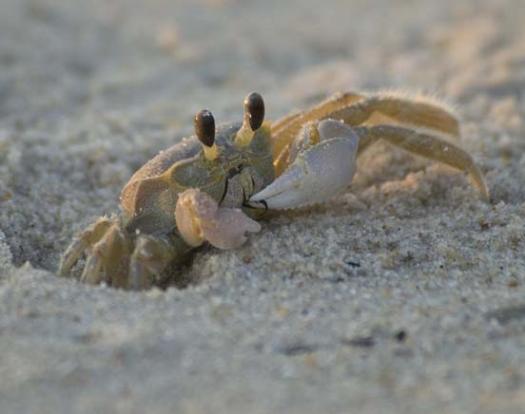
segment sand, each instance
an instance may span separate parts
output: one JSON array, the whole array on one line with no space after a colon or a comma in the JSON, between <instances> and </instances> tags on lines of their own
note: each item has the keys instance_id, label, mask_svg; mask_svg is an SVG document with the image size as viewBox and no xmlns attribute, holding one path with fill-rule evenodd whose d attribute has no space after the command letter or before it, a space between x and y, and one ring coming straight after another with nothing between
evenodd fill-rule
<instances>
[{"instance_id":1,"label":"sand","mask_svg":"<svg viewBox=\"0 0 525 414\"><path fill-rule=\"evenodd\" d=\"M422 1L253 1L217 0L18 1L0 0L0 412L5 413L378 413L467 413L525 413L525 64L525 10L520 0ZM55 277L59 256L73 235L102 214L117 211L119 190L133 172L154 154L191 132L193 113L206 106L220 123L240 119L242 98L253 89L264 94L270 119L315 102L335 91L397 89L428 93L450 102L462 119L462 147L472 154L485 174L493 196L492 204L482 202L463 174L379 144L361 158L351 191L319 207L271 217L241 249L224 252L205 247L185 272L194 283L187 288L131 293Z\"/></svg>"}]
</instances>

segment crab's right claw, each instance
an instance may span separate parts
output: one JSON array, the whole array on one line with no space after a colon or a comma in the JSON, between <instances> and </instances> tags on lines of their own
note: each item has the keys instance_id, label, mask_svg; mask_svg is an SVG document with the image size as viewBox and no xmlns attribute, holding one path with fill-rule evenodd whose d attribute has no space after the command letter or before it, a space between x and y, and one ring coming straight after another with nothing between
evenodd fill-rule
<instances>
[{"instance_id":1,"label":"crab's right claw","mask_svg":"<svg viewBox=\"0 0 525 414\"><path fill-rule=\"evenodd\" d=\"M319 122L315 127L316 131L309 130L305 133L317 133L319 142L298 152L296 158L283 173L270 185L250 198L250 204L257 206L262 205L270 209L288 209L301 207L323 202L345 190L351 182L355 169L356 157L359 139L353 129L339 121L329 119Z\"/></svg>"},{"instance_id":2,"label":"crab's right claw","mask_svg":"<svg viewBox=\"0 0 525 414\"><path fill-rule=\"evenodd\" d=\"M250 218L240 209L220 207L216 201L205 192L192 188L186 190L179 195L176 207L175 216L178 229L182 237L188 245L197 247L206 241L215 247L222 249L231 249L239 247L247 240L246 233L260 231L261 227L258 223Z\"/></svg>"}]
</instances>

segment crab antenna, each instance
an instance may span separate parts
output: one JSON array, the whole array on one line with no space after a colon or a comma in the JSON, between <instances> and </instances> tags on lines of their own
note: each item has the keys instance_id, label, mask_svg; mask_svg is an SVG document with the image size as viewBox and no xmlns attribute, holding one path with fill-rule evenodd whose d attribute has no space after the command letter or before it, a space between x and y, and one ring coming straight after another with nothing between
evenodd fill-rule
<instances>
[{"instance_id":1,"label":"crab antenna","mask_svg":"<svg viewBox=\"0 0 525 414\"><path fill-rule=\"evenodd\" d=\"M212 160L218 157L218 150L215 144L215 121L211 112L207 109L203 109L196 114L194 120L194 127L196 136L202 144L206 159Z\"/></svg>"},{"instance_id":2,"label":"crab antenna","mask_svg":"<svg viewBox=\"0 0 525 414\"><path fill-rule=\"evenodd\" d=\"M243 103L244 107L244 112L243 123L236 136L235 140L235 144L241 147L248 146L256 130L258 130L262 125L264 120L265 110L264 102L262 97L259 93L253 92L245 98Z\"/></svg>"}]
</instances>

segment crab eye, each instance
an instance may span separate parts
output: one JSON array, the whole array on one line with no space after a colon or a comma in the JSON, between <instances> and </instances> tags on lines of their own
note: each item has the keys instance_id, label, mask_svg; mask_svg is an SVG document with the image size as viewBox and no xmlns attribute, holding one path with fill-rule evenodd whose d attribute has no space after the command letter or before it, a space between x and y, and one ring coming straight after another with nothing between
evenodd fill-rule
<instances>
[{"instance_id":1,"label":"crab eye","mask_svg":"<svg viewBox=\"0 0 525 414\"><path fill-rule=\"evenodd\" d=\"M244 107L245 113L248 117L249 122L252 132L260 128L263 122L265 113L265 109L264 102L262 97L259 93L253 92L245 98L244 103Z\"/></svg>"},{"instance_id":2,"label":"crab eye","mask_svg":"<svg viewBox=\"0 0 525 414\"><path fill-rule=\"evenodd\" d=\"M212 113L208 110L205 109L198 112L195 116L194 121L194 125L195 133L202 144L208 147L212 147L214 143L215 133L215 122Z\"/></svg>"}]
</instances>

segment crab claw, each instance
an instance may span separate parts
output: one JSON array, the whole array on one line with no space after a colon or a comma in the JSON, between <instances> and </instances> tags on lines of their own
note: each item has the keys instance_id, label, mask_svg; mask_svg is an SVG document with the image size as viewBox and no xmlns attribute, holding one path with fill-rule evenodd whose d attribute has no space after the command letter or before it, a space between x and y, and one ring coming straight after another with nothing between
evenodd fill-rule
<instances>
[{"instance_id":1,"label":"crab claw","mask_svg":"<svg viewBox=\"0 0 525 414\"><path fill-rule=\"evenodd\" d=\"M339 121L328 119L320 122L316 125L320 143L299 151L293 163L270 185L250 198L250 203L254 205L261 204L271 209L288 209L301 207L323 202L346 189L351 182L355 169L357 151L359 138L352 128ZM305 130L308 135L312 130Z\"/></svg>"},{"instance_id":2,"label":"crab claw","mask_svg":"<svg viewBox=\"0 0 525 414\"><path fill-rule=\"evenodd\" d=\"M216 201L206 193L195 189L188 189L179 195L175 212L177 227L184 240L191 246L198 246L207 241L214 246L221 249L232 249L240 246L247 240L245 232L258 232L261 228L259 224L247 216L239 209L219 207Z\"/></svg>"}]
</instances>

